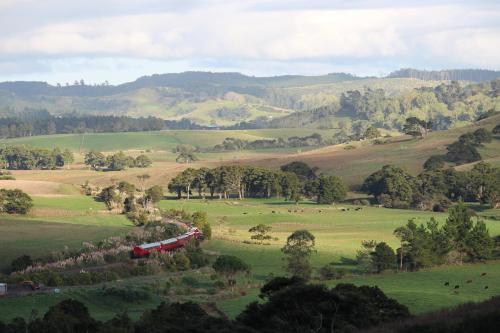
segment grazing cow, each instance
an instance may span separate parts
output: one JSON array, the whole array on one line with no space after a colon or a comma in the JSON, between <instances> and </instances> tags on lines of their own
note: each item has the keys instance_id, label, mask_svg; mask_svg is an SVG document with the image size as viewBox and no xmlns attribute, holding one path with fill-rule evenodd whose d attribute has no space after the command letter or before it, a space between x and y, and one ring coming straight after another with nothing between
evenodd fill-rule
<instances>
[{"instance_id":1,"label":"grazing cow","mask_svg":"<svg viewBox=\"0 0 500 333\"><path fill-rule=\"evenodd\" d=\"M247 212L243 212L244 215L249 214Z\"/></svg>"},{"instance_id":2,"label":"grazing cow","mask_svg":"<svg viewBox=\"0 0 500 333\"><path fill-rule=\"evenodd\" d=\"M455 284L454 289L458 289L461 287L458 285L456 285Z\"/></svg>"},{"instance_id":3,"label":"grazing cow","mask_svg":"<svg viewBox=\"0 0 500 333\"><path fill-rule=\"evenodd\" d=\"M321 211L323 210L319 210L319 213L323 212Z\"/></svg>"},{"instance_id":4,"label":"grazing cow","mask_svg":"<svg viewBox=\"0 0 500 333\"><path fill-rule=\"evenodd\" d=\"M469 284L473 282L472 280L467 280L466 283Z\"/></svg>"},{"instance_id":5,"label":"grazing cow","mask_svg":"<svg viewBox=\"0 0 500 333\"><path fill-rule=\"evenodd\" d=\"M486 276L487 274L488 273L484 272L480 275L482 276Z\"/></svg>"},{"instance_id":6,"label":"grazing cow","mask_svg":"<svg viewBox=\"0 0 500 333\"><path fill-rule=\"evenodd\" d=\"M487 286L485 286L484 289L486 290L490 287Z\"/></svg>"},{"instance_id":7,"label":"grazing cow","mask_svg":"<svg viewBox=\"0 0 500 333\"><path fill-rule=\"evenodd\" d=\"M272 212L273 214L276 213L274 210Z\"/></svg>"},{"instance_id":8,"label":"grazing cow","mask_svg":"<svg viewBox=\"0 0 500 333\"><path fill-rule=\"evenodd\" d=\"M444 285L445 286L449 286L449 282L445 282Z\"/></svg>"},{"instance_id":9,"label":"grazing cow","mask_svg":"<svg viewBox=\"0 0 500 333\"><path fill-rule=\"evenodd\" d=\"M293 211L289 210L287 211L290 213Z\"/></svg>"}]
</instances>

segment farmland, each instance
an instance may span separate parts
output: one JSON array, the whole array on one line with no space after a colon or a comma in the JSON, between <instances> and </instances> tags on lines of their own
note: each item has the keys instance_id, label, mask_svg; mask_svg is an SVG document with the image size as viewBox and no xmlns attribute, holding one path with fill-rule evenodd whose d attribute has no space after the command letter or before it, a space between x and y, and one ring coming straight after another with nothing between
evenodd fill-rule
<instances>
[{"instance_id":1,"label":"farmland","mask_svg":"<svg viewBox=\"0 0 500 333\"><path fill-rule=\"evenodd\" d=\"M415 314L457 305L469 301L478 301L500 294L500 286L493 281L500 279L500 263L495 262L431 268L412 273L386 273L379 275L360 275L353 260L363 240L385 241L395 249L399 244L392 231L413 218L421 224L433 217L441 224L447 219L447 213L381 208L374 206L356 206L344 203L318 205L306 199L297 204L281 199L174 200L169 194L156 205L162 209L183 209L190 212L206 211L213 231L213 239L203 243L203 249L212 255L227 254L238 256L252 267L251 276L240 280L248 283L243 296L212 292L213 286L210 270L200 269L183 272L166 272L150 277L138 277L110 282L106 286L138 286L147 290L151 298L134 304L102 296L103 285L63 287L60 294L46 294L0 301L0 320L10 319L18 315L28 316L33 308L42 313L51 305L69 297L84 301L97 319L107 319L125 309L136 320L144 309L153 308L162 300L195 301L203 304L214 303L232 318L257 297L258 288L271 275L284 275L281 249L289 234L298 229L307 229L316 236L316 252L311 259L314 270L330 262L349 273L341 280L327 282L330 286L341 281L361 285L377 285L385 292L407 306ZM468 127L432 133L420 140L402 136L387 138L385 144L375 144L368 140L349 143L354 149L341 145L301 151L297 149L267 149L253 151L203 152L197 154L198 160L188 164L177 164L172 149L182 143L208 149L228 136L250 140L309 135L317 131L326 138L333 135L333 130L279 129L233 131L171 131L101 134L71 134L2 140L2 144L24 145L45 148L67 148L76 153L76 163L54 170L13 170L12 175L17 179L0 181L3 188L12 189L18 188L33 196L34 207L29 214L22 216L1 215L0 220L0 269L6 270L13 259L25 254L36 258L48 256L54 251L80 248L83 242L98 241L108 237L124 235L136 228L123 214L111 213L103 203L82 194L80 186L87 181L101 187L125 180L139 186L138 175L149 174L144 186L160 185L165 188L171 178L186 168L213 167L226 164L247 164L277 168L286 162L299 160L320 168L320 172L339 176L354 189L372 172L387 164L401 165L414 174L420 172L422 163L428 156L445 152L445 146L462 134L483 127L491 129L500 119L496 116ZM95 171L82 164L83 153L91 149L110 153L122 150L134 157L143 152L153 160L152 166L143 169L133 168L115 172ZM272 227L270 245L259 245L251 243L248 229L260 222ZM485 221L492 237L500 234L497 210L470 204ZM486 160L497 166L500 154L497 138L479 149ZM167 281L173 282L175 293L168 296L161 295L157 288ZM446 281L462 286L457 294L442 284ZM194 286L182 283L185 276L195 278ZM364 194L350 191L349 198L366 198ZM456 169L468 171L473 165L465 164ZM474 283L464 286L464 280L473 279ZM197 291L189 295L188 289ZM478 278L485 271L486 277Z\"/></svg>"}]
</instances>

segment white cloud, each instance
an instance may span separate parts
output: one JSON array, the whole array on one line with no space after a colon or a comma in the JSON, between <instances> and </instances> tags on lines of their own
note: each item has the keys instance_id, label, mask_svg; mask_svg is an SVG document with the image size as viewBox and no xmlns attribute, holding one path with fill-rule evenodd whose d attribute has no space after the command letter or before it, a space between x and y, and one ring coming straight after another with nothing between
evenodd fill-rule
<instances>
[{"instance_id":1,"label":"white cloud","mask_svg":"<svg viewBox=\"0 0 500 333\"><path fill-rule=\"evenodd\" d=\"M102 5L91 6L87 1L76 0L69 5L58 0L35 2L23 0L18 2L4 2L4 6L11 9L0 15L0 21L12 23L13 29L0 29L0 59L11 61L18 57L51 63L51 59L86 58L124 58L145 61L192 63L194 67L203 67L207 58L214 68L224 68L227 62L234 64L276 64L276 68L288 68L291 74L298 62L305 69L307 62L315 69L322 65L336 63L339 68L368 68L371 64L380 71L380 64L392 63L394 68L399 64L429 68L444 67L448 64L464 67L486 67L500 69L500 9L494 2L484 1L475 5L465 2L444 1L438 6L429 1L415 2L410 6L390 1L356 1L349 3L338 1L319 1L313 3L303 0L295 0L291 2L254 0L248 1L187 1L183 2L150 0L143 6L132 0L121 1L113 0L102 1ZM37 10L47 14L51 6L57 9L52 20L49 15L36 15ZM21 11L27 12L26 16L17 18ZM27 10L31 3L33 12Z\"/></svg>"}]
</instances>

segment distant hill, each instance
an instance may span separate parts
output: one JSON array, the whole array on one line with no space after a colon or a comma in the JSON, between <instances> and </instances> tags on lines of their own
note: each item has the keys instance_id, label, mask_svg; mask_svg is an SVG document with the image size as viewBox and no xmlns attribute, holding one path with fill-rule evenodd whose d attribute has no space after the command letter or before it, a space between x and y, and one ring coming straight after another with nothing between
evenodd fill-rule
<instances>
[{"instance_id":1,"label":"distant hill","mask_svg":"<svg viewBox=\"0 0 500 333\"><path fill-rule=\"evenodd\" d=\"M391 73L386 77L391 78L413 78L423 80L452 81L462 81L481 82L494 80L500 77L500 71L477 69L458 69L446 70L432 71L420 70L409 68L404 68Z\"/></svg>"},{"instance_id":2,"label":"distant hill","mask_svg":"<svg viewBox=\"0 0 500 333\"><path fill-rule=\"evenodd\" d=\"M280 127L298 123L295 112L314 110L325 108L329 110L338 109L342 94L349 91L384 90L386 96L396 96L425 87L434 88L444 81L426 79L357 77L347 73L332 73L318 76L288 75L265 77L258 77L229 72L221 73L190 71L192 72L157 74L141 77L134 81L117 85L89 85L79 81L73 84L51 85L45 82L0 82L0 117L12 117L26 110L45 110L56 116L68 114L97 115L108 115L138 117L152 116L169 120L188 119L197 124L215 126L227 126L250 121L273 121L273 127ZM324 113L317 116L312 112L311 119L306 121L312 127L337 127L336 122L322 123ZM279 125L275 120L285 117L294 113L291 122L287 119ZM385 121L386 114L376 121ZM485 109L490 109L490 105L484 105ZM391 120L389 127L395 122Z\"/></svg>"},{"instance_id":3,"label":"distant hill","mask_svg":"<svg viewBox=\"0 0 500 333\"><path fill-rule=\"evenodd\" d=\"M259 89L262 90L267 87L288 87L335 83L345 81L352 81L360 78L350 74L342 73L334 73L318 76L287 75L268 77L261 77L247 76L240 73L224 72L219 73L188 71L190 72L159 74L140 77L134 81L118 85L93 85L77 84L54 86L45 82L29 81L0 82L0 90L9 92L24 96L44 95L57 96L77 96L81 97L92 96L105 96L124 93L143 88L164 87L177 88L192 92L223 93L230 91L254 94L259 94Z\"/></svg>"}]
</instances>

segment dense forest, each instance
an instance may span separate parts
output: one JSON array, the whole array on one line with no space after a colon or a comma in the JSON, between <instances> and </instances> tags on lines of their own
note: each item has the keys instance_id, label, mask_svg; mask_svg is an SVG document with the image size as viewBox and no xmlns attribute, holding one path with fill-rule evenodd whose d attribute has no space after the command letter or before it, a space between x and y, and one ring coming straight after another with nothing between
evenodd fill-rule
<instances>
[{"instance_id":1,"label":"dense forest","mask_svg":"<svg viewBox=\"0 0 500 333\"><path fill-rule=\"evenodd\" d=\"M211 129L211 127L207 127L194 124L189 120L183 119L179 121L171 120L165 120L153 117L142 118L135 118L123 116L106 116L76 115L54 116L49 113L45 110L31 110L27 109L14 117L0 118L0 138L10 138L43 135L78 133L128 132L147 131L155 131L167 129Z\"/></svg>"},{"instance_id":2,"label":"dense forest","mask_svg":"<svg viewBox=\"0 0 500 333\"><path fill-rule=\"evenodd\" d=\"M405 68L393 72L388 75L389 78L414 78L424 80L449 81L465 81L480 82L494 80L500 77L500 71L476 69L464 69L432 71L420 70L409 68Z\"/></svg>"},{"instance_id":3,"label":"dense forest","mask_svg":"<svg viewBox=\"0 0 500 333\"><path fill-rule=\"evenodd\" d=\"M363 90L353 90L342 93L338 103L334 103L306 111L299 111L287 116L270 120L260 119L250 122L245 122L233 127L236 128L255 128L264 127L277 128L313 126L327 126L334 118L343 117L342 121L336 123L330 126L349 130L356 121L369 122L377 127L401 130L408 117L417 117L427 121L432 121L434 129L439 130L446 129L458 123L474 121L483 114L490 111L500 111L500 80L477 84L465 85L455 81L448 84L441 84L435 87L424 87L394 95L388 94L385 90L367 88Z\"/></svg>"}]
</instances>

